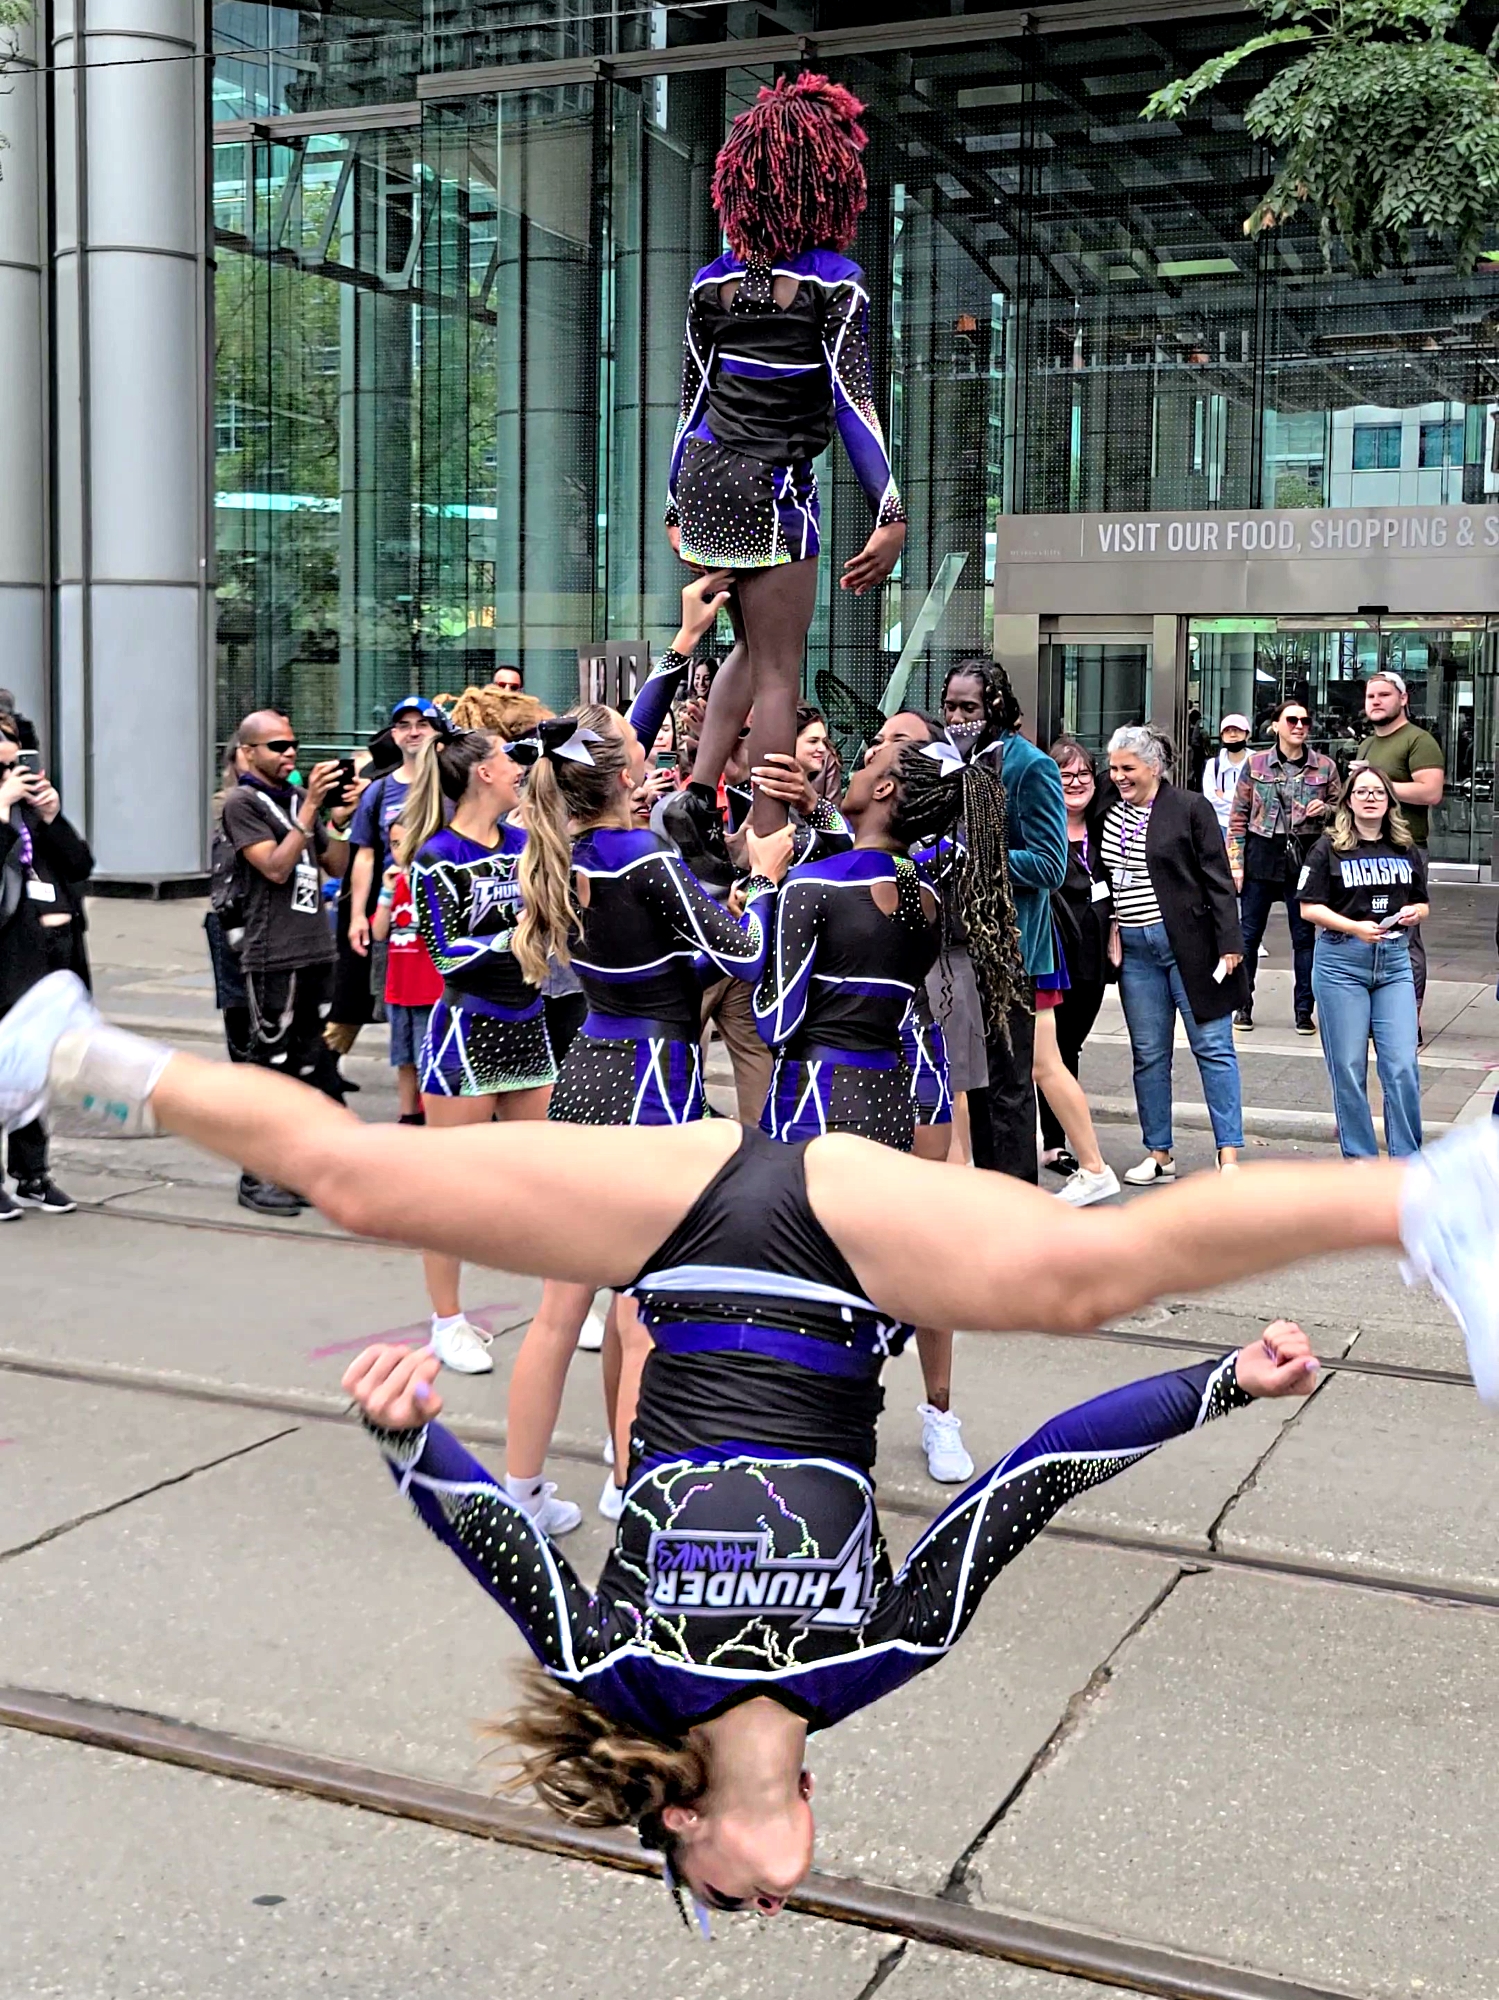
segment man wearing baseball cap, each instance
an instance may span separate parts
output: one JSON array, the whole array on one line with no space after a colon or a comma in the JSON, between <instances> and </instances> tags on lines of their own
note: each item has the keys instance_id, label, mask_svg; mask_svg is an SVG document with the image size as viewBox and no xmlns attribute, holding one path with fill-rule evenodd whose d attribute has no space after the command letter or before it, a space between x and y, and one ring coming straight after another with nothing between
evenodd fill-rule
<instances>
[{"instance_id":1,"label":"man wearing baseball cap","mask_svg":"<svg viewBox=\"0 0 1499 2000\"><path fill-rule=\"evenodd\" d=\"M437 736L449 733L446 717L434 701L414 693L400 699L391 710L390 728L392 743L401 755L400 767L370 784L360 799L351 829L350 910L349 938L352 949L363 957L369 953L369 917L374 887L390 864L389 830L403 812L409 786L415 778L423 749Z\"/></svg>"},{"instance_id":2,"label":"man wearing baseball cap","mask_svg":"<svg viewBox=\"0 0 1499 2000\"><path fill-rule=\"evenodd\" d=\"M1250 726L1249 718L1236 712L1223 716L1219 726L1220 749L1204 766L1201 790L1213 806L1226 844L1228 838L1229 816L1247 757Z\"/></svg>"},{"instance_id":3,"label":"man wearing baseball cap","mask_svg":"<svg viewBox=\"0 0 1499 2000\"><path fill-rule=\"evenodd\" d=\"M1445 777L1445 754L1434 736L1410 720L1406 682L1398 672L1383 670L1369 676L1365 691L1365 712L1372 731L1360 745L1349 776L1365 765L1374 767L1388 777L1429 875L1429 812L1442 801ZM1419 1017L1426 984L1427 959L1419 925L1407 930Z\"/></svg>"}]
</instances>

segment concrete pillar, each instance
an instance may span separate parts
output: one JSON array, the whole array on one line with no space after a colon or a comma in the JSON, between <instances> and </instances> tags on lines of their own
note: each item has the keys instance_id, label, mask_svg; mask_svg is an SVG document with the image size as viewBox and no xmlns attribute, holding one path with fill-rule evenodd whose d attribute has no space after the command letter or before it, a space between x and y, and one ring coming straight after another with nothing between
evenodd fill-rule
<instances>
[{"instance_id":1,"label":"concrete pillar","mask_svg":"<svg viewBox=\"0 0 1499 2000\"><path fill-rule=\"evenodd\" d=\"M206 96L197 0L56 0L52 46L55 149L57 590L57 708L61 724L60 769L69 814L88 831L101 875L153 879L195 873L204 865L211 712L208 655L207 335L204 115Z\"/></svg>"},{"instance_id":2,"label":"concrete pillar","mask_svg":"<svg viewBox=\"0 0 1499 2000\"><path fill-rule=\"evenodd\" d=\"M1038 724L1046 719L1040 715L1043 696L1040 680L1040 622L1038 614L1000 614L994 620L993 657L1006 672L1022 711L1021 733L1038 741Z\"/></svg>"},{"instance_id":3,"label":"concrete pillar","mask_svg":"<svg viewBox=\"0 0 1499 2000\"><path fill-rule=\"evenodd\" d=\"M0 180L0 354L5 357L5 413L0 425L0 683L15 692L18 707L38 724L46 741L50 704L46 626L47 526L44 236L42 182L45 105L43 81L33 69L18 66L10 71L3 100L3 127L9 143ZM37 42L31 26L15 31L21 65L33 61Z\"/></svg>"},{"instance_id":4,"label":"concrete pillar","mask_svg":"<svg viewBox=\"0 0 1499 2000\"><path fill-rule=\"evenodd\" d=\"M1185 677L1187 621L1172 614L1152 618L1152 648L1149 693L1149 717L1153 725L1167 734L1176 746L1180 757L1185 755L1186 686Z\"/></svg>"}]
</instances>

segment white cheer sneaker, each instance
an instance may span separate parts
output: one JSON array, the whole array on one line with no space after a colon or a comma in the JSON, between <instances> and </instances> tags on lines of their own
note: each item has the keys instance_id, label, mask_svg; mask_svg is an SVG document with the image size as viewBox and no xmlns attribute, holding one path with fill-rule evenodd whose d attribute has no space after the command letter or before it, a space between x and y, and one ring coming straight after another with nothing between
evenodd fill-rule
<instances>
[{"instance_id":1,"label":"white cheer sneaker","mask_svg":"<svg viewBox=\"0 0 1499 2000\"><path fill-rule=\"evenodd\" d=\"M947 1484L966 1482L974 1475L974 1462L961 1441L961 1420L950 1411L941 1411L928 1404L917 1405L917 1413L922 1417L922 1444L930 1476L935 1482Z\"/></svg>"},{"instance_id":2,"label":"white cheer sneaker","mask_svg":"<svg viewBox=\"0 0 1499 2000\"><path fill-rule=\"evenodd\" d=\"M1459 1127L1411 1161L1401 1201L1401 1234L1406 1256L1402 1268L1407 1284L1428 1283L1453 1313L1464 1333L1470 1369L1479 1395L1487 1403L1499 1406L1499 1120L1488 1116L1470 1126Z\"/></svg>"},{"instance_id":3,"label":"white cheer sneaker","mask_svg":"<svg viewBox=\"0 0 1499 2000\"><path fill-rule=\"evenodd\" d=\"M476 1375L492 1372L494 1364L489 1349L493 1336L476 1328L461 1314L454 1319L443 1320L433 1315L428 1346L444 1367L458 1373Z\"/></svg>"}]
</instances>

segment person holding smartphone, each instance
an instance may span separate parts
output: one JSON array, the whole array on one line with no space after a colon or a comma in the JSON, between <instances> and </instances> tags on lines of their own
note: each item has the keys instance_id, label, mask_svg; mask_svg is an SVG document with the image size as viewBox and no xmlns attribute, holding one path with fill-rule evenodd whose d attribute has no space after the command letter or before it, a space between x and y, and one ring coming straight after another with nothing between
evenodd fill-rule
<instances>
[{"instance_id":1,"label":"person holding smartphone","mask_svg":"<svg viewBox=\"0 0 1499 2000\"><path fill-rule=\"evenodd\" d=\"M1428 912L1425 862L1387 774L1367 764L1354 771L1334 811L1331 827L1312 848L1297 885L1302 917L1316 928L1313 980L1319 1030L1331 1082L1341 1151L1348 1158L1376 1158L1378 1150L1367 1087L1367 1048L1372 1033L1383 1097L1386 1147L1392 1158L1415 1154L1422 1144L1416 992L1409 939Z\"/></svg>"},{"instance_id":2,"label":"person holding smartphone","mask_svg":"<svg viewBox=\"0 0 1499 2000\"><path fill-rule=\"evenodd\" d=\"M82 887L94 868L91 850L62 814L60 797L43 770L39 751L23 747L21 729L13 713L0 712L0 1017L51 971L70 971L89 983ZM0 1223L19 1220L27 1207L49 1215L67 1214L77 1206L50 1178L47 1130L39 1117L9 1133L3 1162L16 1186L12 1197L0 1175Z\"/></svg>"}]
</instances>

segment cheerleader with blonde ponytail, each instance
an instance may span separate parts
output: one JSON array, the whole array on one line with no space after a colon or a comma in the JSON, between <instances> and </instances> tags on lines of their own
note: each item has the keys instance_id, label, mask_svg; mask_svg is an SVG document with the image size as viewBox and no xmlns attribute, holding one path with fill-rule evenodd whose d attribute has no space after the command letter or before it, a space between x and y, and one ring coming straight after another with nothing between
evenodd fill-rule
<instances>
[{"instance_id":1,"label":"cheerleader with blonde ponytail","mask_svg":"<svg viewBox=\"0 0 1499 2000\"><path fill-rule=\"evenodd\" d=\"M536 982L524 975L513 949L521 897L519 874L526 837L506 820L518 804L523 768L513 760L502 737L487 727L470 727L425 746L402 813L416 923L445 987L433 1010L419 1060L419 1079L427 1125L442 1127L544 1117L556 1071ZM490 1334L469 1322L460 1306L460 1260L430 1252L423 1258L432 1309L431 1346L446 1366L467 1374L491 1371ZM564 1532L582 1519L578 1508L551 1499L538 1485L526 1498L549 1533Z\"/></svg>"}]
</instances>

